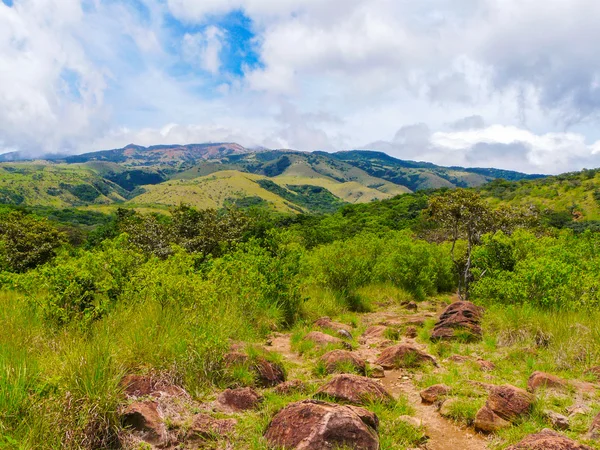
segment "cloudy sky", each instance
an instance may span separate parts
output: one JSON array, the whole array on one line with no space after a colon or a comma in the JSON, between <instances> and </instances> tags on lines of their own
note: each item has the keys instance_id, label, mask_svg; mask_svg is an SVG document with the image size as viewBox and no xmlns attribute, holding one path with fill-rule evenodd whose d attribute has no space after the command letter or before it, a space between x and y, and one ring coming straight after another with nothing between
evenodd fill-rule
<instances>
[{"instance_id":1,"label":"cloudy sky","mask_svg":"<svg viewBox=\"0 0 600 450\"><path fill-rule=\"evenodd\" d=\"M600 38L600 1L591 0L0 0L0 151L53 152L81 152L140 144L234 141L244 145L305 150L378 149L400 158L424 160L446 165L489 166L532 172L554 173L600 166L600 56L596 48Z\"/></svg>"}]
</instances>

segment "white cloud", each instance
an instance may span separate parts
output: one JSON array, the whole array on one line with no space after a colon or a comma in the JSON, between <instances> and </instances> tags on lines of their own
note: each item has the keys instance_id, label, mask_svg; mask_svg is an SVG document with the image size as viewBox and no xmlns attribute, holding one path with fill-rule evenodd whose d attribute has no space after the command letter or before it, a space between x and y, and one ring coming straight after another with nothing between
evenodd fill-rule
<instances>
[{"instance_id":1,"label":"white cloud","mask_svg":"<svg viewBox=\"0 0 600 450\"><path fill-rule=\"evenodd\" d=\"M223 40L225 35L224 31L214 26L208 26L204 32L191 34L187 33L184 35L182 45L183 56L192 64L198 64L203 69L213 74L217 74L220 70L221 64L220 54L223 47Z\"/></svg>"}]
</instances>

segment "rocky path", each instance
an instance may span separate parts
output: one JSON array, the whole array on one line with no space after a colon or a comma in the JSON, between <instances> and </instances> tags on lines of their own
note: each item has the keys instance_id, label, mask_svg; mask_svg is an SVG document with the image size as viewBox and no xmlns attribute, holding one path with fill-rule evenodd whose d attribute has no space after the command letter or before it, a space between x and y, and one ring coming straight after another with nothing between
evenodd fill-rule
<instances>
[{"instance_id":1,"label":"rocky path","mask_svg":"<svg viewBox=\"0 0 600 450\"><path fill-rule=\"evenodd\" d=\"M383 377L379 381L396 399L401 395L406 396L415 410L415 416L427 431L428 441L419 448L430 450L483 450L488 448L485 438L469 429L459 427L453 422L441 416L435 406L422 403L418 390L405 370L386 370ZM362 324L374 326L378 324L420 323L429 318L436 317L438 313L428 312L410 312L405 310L399 311L392 310L385 308L372 313L362 314ZM292 350L289 334L279 333L273 336L269 350L279 352L286 359L294 364L301 365L307 362ZM362 341L359 346L354 352L369 363L373 364L386 344L376 345L378 339L375 339L375 346L373 341ZM398 343L405 343L419 347L415 340L403 337Z\"/></svg>"}]
</instances>

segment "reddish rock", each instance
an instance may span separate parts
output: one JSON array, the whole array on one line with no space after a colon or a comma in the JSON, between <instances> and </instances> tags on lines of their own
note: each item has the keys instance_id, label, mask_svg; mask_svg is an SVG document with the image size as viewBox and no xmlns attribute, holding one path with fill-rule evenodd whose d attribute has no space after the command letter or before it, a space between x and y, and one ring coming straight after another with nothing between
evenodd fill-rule
<instances>
[{"instance_id":1,"label":"reddish rock","mask_svg":"<svg viewBox=\"0 0 600 450\"><path fill-rule=\"evenodd\" d=\"M412 346L404 344L401 344L386 348L375 362L376 364L380 365L385 369L392 369L404 367L413 367L425 363L437 364L434 358Z\"/></svg>"},{"instance_id":2,"label":"reddish rock","mask_svg":"<svg viewBox=\"0 0 600 450\"><path fill-rule=\"evenodd\" d=\"M546 388L563 388L567 387L567 382L557 376L542 372L536 371L529 377L527 385L529 391L534 392L541 387Z\"/></svg>"},{"instance_id":3,"label":"reddish rock","mask_svg":"<svg viewBox=\"0 0 600 450\"><path fill-rule=\"evenodd\" d=\"M125 376L121 381L120 385L123 389L126 395L130 397L137 397L149 395L154 391L154 382L151 377L147 376L137 375L130 374Z\"/></svg>"},{"instance_id":4,"label":"reddish rock","mask_svg":"<svg viewBox=\"0 0 600 450\"><path fill-rule=\"evenodd\" d=\"M547 410L543 413L550 422L555 429L564 430L568 430L570 427L570 423L567 417L563 415L550 410Z\"/></svg>"},{"instance_id":5,"label":"reddish rock","mask_svg":"<svg viewBox=\"0 0 600 450\"><path fill-rule=\"evenodd\" d=\"M390 402L393 398L390 393L386 391L384 387L369 378L350 374L342 374L336 376L323 386L316 392L315 396L320 397L326 397L339 401L357 404L364 404L371 401Z\"/></svg>"},{"instance_id":6,"label":"reddish rock","mask_svg":"<svg viewBox=\"0 0 600 450\"><path fill-rule=\"evenodd\" d=\"M469 356L457 355L453 355L449 357L448 360L459 363L463 363L471 360L473 358L467 357Z\"/></svg>"},{"instance_id":7,"label":"reddish rock","mask_svg":"<svg viewBox=\"0 0 600 450\"><path fill-rule=\"evenodd\" d=\"M201 439L199 440L211 439L230 434L233 432L238 421L234 419L217 419L207 414L201 414L194 416L192 424L188 432L188 439Z\"/></svg>"},{"instance_id":8,"label":"reddish rock","mask_svg":"<svg viewBox=\"0 0 600 450\"><path fill-rule=\"evenodd\" d=\"M386 339L385 335L388 329L388 327L384 325L375 325L370 327L362 334L360 339L361 343L366 343L375 341L383 339Z\"/></svg>"},{"instance_id":9,"label":"reddish rock","mask_svg":"<svg viewBox=\"0 0 600 450\"><path fill-rule=\"evenodd\" d=\"M499 416L488 406L484 405L477 413L474 422L474 426L476 430L485 433L492 433L502 429L510 426L510 423Z\"/></svg>"},{"instance_id":10,"label":"reddish rock","mask_svg":"<svg viewBox=\"0 0 600 450\"><path fill-rule=\"evenodd\" d=\"M370 370L370 377L373 378L383 378L385 377L385 373L384 369L380 365L374 364L370 364L369 368Z\"/></svg>"},{"instance_id":11,"label":"reddish rock","mask_svg":"<svg viewBox=\"0 0 600 450\"><path fill-rule=\"evenodd\" d=\"M346 348L351 349L351 345L341 339L321 332L314 331L307 334L303 340L313 341L316 345L321 346L334 345L341 346Z\"/></svg>"},{"instance_id":12,"label":"reddish rock","mask_svg":"<svg viewBox=\"0 0 600 450\"><path fill-rule=\"evenodd\" d=\"M520 442L507 448L507 450L592 450L591 447L584 445L565 437L558 433L548 429L545 429L538 433L530 435L525 438Z\"/></svg>"},{"instance_id":13,"label":"reddish rock","mask_svg":"<svg viewBox=\"0 0 600 450\"><path fill-rule=\"evenodd\" d=\"M242 366L246 366L253 371L256 377L256 383L261 387L273 387L285 381L286 377L284 368L279 364L272 362L261 356L252 359L244 353L237 351L232 351L224 356L225 365L230 368L237 365Z\"/></svg>"},{"instance_id":14,"label":"reddish rock","mask_svg":"<svg viewBox=\"0 0 600 450\"><path fill-rule=\"evenodd\" d=\"M300 380L291 380L280 384L276 386L272 391L280 395L288 395L292 393L300 392L305 393L308 391L308 387L306 383Z\"/></svg>"},{"instance_id":15,"label":"reddish rock","mask_svg":"<svg viewBox=\"0 0 600 450\"><path fill-rule=\"evenodd\" d=\"M419 393L423 403L434 403L446 396L451 392L451 387L441 384L437 384L429 387Z\"/></svg>"},{"instance_id":16,"label":"reddish rock","mask_svg":"<svg viewBox=\"0 0 600 450\"><path fill-rule=\"evenodd\" d=\"M411 301L403 305L407 310L416 311L418 310L418 306L416 302L415 301Z\"/></svg>"},{"instance_id":17,"label":"reddish rock","mask_svg":"<svg viewBox=\"0 0 600 450\"><path fill-rule=\"evenodd\" d=\"M481 308L468 301L458 301L448 306L440 316L435 326L431 336L432 340L448 339L452 339L456 337L457 333L462 333L467 332L475 339L481 339L482 333L480 322L483 312Z\"/></svg>"},{"instance_id":18,"label":"reddish rock","mask_svg":"<svg viewBox=\"0 0 600 450\"><path fill-rule=\"evenodd\" d=\"M476 361L482 371L493 371L496 367L494 363L493 362L481 359L479 359Z\"/></svg>"},{"instance_id":19,"label":"reddish rock","mask_svg":"<svg viewBox=\"0 0 600 450\"><path fill-rule=\"evenodd\" d=\"M351 369L356 372L364 375L366 371L366 362L352 352L345 350L335 350L325 354L320 358L320 362L325 366L326 372L330 374L343 371L343 369Z\"/></svg>"},{"instance_id":20,"label":"reddish rock","mask_svg":"<svg viewBox=\"0 0 600 450\"><path fill-rule=\"evenodd\" d=\"M153 444L160 444L164 442L167 436L166 429L159 412L157 403L152 401L131 403L123 413L122 420L123 426L130 429L140 438L146 442Z\"/></svg>"},{"instance_id":21,"label":"reddish rock","mask_svg":"<svg viewBox=\"0 0 600 450\"><path fill-rule=\"evenodd\" d=\"M217 409L226 412L237 412L255 409L263 400L262 396L253 389L246 387L247 388L229 389L225 390L218 396L216 404Z\"/></svg>"},{"instance_id":22,"label":"reddish rock","mask_svg":"<svg viewBox=\"0 0 600 450\"><path fill-rule=\"evenodd\" d=\"M535 399L533 395L522 389L510 385L492 386L487 402L488 407L504 420L512 421L529 412Z\"/></svg>"},{"instance_id":23,"label":"reddish rock","mask_svg":"<svg viewBox=\"0 0 600 450\"><path fill-rule=\"evenodd\" d=\"M379 450L379 441L377 433L378 419L374 414L362 408L346 406L311 400L306 400L290 404L276 414L267 429L265 436L270 448L281 448L301 450L322 450L343 447L347 447L357 450Z\"/></svg>"},{"instance_id":24,"label":"reddish rock","mask_svg":"<svg viewBox=\"0 0 600 450\"><path fill-rule=\"evenodd\" d=\"M591 424L587 435L587 438L593 440L599 440L600 438L600 414L599 414L597 415L596 415Z\"/></svg>"},{"instance_id":25,"label":"reddish rock","mask_svg":"<svg viewBox=\"0 0 600 450\"><path fill-rule=\"evenodd\" d=\"M333 321L328 317L322 317L314 322L314 325L322 329L331 330L338 332L338 331L343 330L347 332L350 332L352 328L345 324L338 322Z\"/></svg>"},{"instance_id":26,"label":"reddish rock","mask_svg":"<svg viewBox=\"0 0 600 450\"><path fill-rule=\"evenodd\" d=\"M413 339L417 337L418 333L418 331L416 327L414 326L410 326L406 328L404 334L407 338Z\"/></svg>"}]
</instances>

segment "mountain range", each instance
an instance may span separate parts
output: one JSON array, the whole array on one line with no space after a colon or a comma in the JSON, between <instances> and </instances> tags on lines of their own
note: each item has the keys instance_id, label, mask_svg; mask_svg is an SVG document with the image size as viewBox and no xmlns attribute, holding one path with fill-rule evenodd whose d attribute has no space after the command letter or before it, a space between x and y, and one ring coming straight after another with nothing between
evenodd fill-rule
<instances>
[{"instance_id":1,"label":"mountain range","mask_svg":"<svg viewBox=\"0 0 600 450\"><path fill-rule=\"evenodd\" d=\"M205 143L207 144L142 146L132 144L123 148L68 156L54 154L33 160L20 153L0 154L0 203L34 206L79 207L110 209L122 204L153 209L164 209L182 202L203 208L232 204L243 206L267 204L278 210L292 212L326 212L334 210L347 203L363 203L425 189L464 187L477 187L499 178L509 181L543 178L543 176L489 168L442 167L431 163L401 160L378 151L356 150L333 153L284 150L248 149L234 143Z\"/></svg>"}]
</instances>

